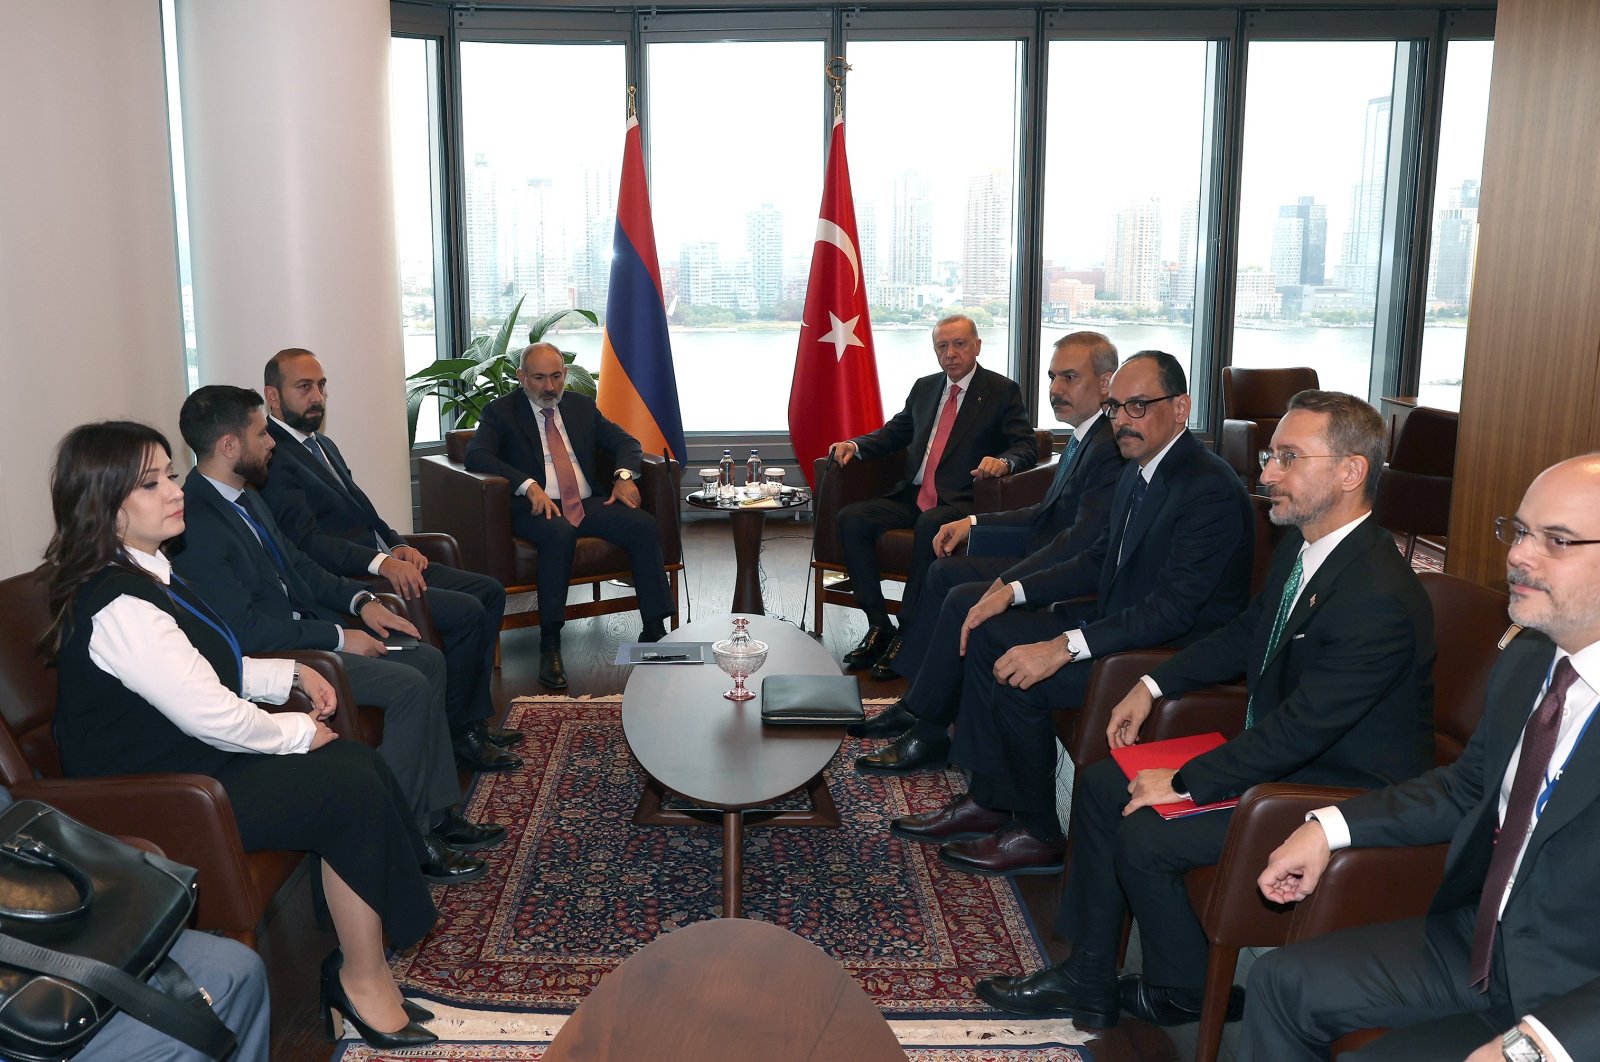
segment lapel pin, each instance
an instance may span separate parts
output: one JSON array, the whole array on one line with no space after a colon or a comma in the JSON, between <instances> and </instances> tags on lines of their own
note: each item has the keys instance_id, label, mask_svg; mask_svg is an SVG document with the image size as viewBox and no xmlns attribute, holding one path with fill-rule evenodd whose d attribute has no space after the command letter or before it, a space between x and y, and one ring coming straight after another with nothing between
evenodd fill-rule
<instances>
[{"instance_id":1,"label":"lapel pin","mask_svg":"<svg viewBox=\"0 0 1600 1062\"><path fill-rule=\"evenodd\" d=\"M1317 600L1317 594L1312 594L1309 600L1308 607L1315 607Z\"/></svg>"}]
</instances>

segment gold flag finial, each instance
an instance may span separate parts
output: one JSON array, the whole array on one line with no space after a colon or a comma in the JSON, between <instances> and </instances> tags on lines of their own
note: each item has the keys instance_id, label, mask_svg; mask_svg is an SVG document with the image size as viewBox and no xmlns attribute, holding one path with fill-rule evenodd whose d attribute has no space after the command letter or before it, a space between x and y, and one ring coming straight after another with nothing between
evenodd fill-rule
<instances>
[{"instance_id":1,"label":"gold flag finial","mask_svg":"<svg viewBox=\"0 0 1600 1062\"><path fill-rule=\"evenodd\" d=\"M825 75L833 82L834 104L834 114L836 118L842 116L842 86L847 72L852 69L842 56L834 56L825 66Z\"/></svg>"},{"instance_id":2,"label":"gold flag finial","mask_svg":"<svg viewBox=\"0 0 1600 1062\"><path fill-rule=\"evenodd\" d=\"M628 90L628 118L636 118L636 106L637 86L634 84L630 84Z\"/></svg>"}]
</instances>

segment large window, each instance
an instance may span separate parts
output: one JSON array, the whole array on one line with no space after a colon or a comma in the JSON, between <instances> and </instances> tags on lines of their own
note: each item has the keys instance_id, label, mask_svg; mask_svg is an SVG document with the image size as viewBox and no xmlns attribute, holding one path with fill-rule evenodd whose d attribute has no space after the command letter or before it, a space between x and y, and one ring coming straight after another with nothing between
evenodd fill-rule
<instances>
[{"instance_id":1,"label":"large window","mask_svg":"<svg viewBox=\"0 0 1600 1062\"><path fill-rule=\"evenodd\" d=\"M438 42L432 39L394 38L391 42L390 84L392 168L394 183L396 229L400 270L405 370L409 374L438 358L451 356L448 322L441 328L438 294L442 289L442 262L438 252L437 230L438 178L435 107L438 85ZM435 442L440 438L437 399L428 398L419 411L416 442Z\"/></svg>"},{"instance_id":2,"label":"large window","mask_svg":"<svg viewBox=\"0 0 1600 1062\"><path fill-rule=\"evenodd\" d=\"M1123 357L1143 349L1167 350L1190 370L1200 242L1200 204L1209 160L1204 157L1208 60L1216 45L1203 41L1056 41L1049 44L1041 284L1042 330L1037 388L1039 425L1053 426L1046 373L1054 342L1069 331L1094 330L1110 336Z\"/></svg>"},{"instance_id":3,"label":"large window","mask_svg":"<svg viewBox=\"0 0 1600 1062\"><path fill-rule=\"evenodd\" d=\"M846 90L846 123L858 226L865 261L881 392L887 414L899 410L914 380L937 370L929 331L938 317L957 310L973 316L983 342L981 365L1011 374L1013 306L1017 267L1016 232L1018 117L1024 44L1018 40L960 40L851 40L847 53L851 65Z\"/></svg>"},{"instance_id":4,"label":"large window","mask_svg":"<svg viewBox=\"0 0 1600 1062\"><path fill-rule=\"evenodd\" d=\"M1422 404L1452 410L1459 408L1468 318L1478 236L1478 210L1493 41L1454 41L1448 47L1432 222L1418 396Z\"/></svg>"},{"instance_id":5,"label":"large window","mask_svg":"<svg viewBox=\"0 0 1600 1062\"><path fill-rule=\"evenodd\" d=\"M1391 41L1256 41L1249 46L1233 331L1233 364L1245 367L1311 366L1318 371L1321 387L1368 396L1383 258L1388 184L1391 123L1403 116L1393 100L1398 43Z\"/></svg>"},{"instance_id":6,"label":"large window","mask_svg":"<svg viewBox=\"0 0 1600 1062\"><path fill-rule=\"evenodd\" d=\"M821 40L794 41L658 41L647 45L650 102L647 129L653 214L685 431L786 432L788 400L821 190L825 128L819 108L826 50Z\"/></svg>"}]
</instances>

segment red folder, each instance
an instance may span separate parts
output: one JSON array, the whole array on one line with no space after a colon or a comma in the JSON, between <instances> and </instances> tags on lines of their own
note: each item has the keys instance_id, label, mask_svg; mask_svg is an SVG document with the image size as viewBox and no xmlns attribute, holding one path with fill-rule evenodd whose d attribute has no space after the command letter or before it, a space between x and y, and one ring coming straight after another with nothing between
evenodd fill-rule
<instances>
[{"instance_id":1,"label":"red folder","mask_svg":"<svg viewBox=\"0 0 1600 1062\"><path fill-rule=\"evenodd\" d=\"M1191 760L1225 743L1226 739L1219 731L1112 749L1111 754L1130 782L1140 770L1155 769L1179 770ZM1239 802L1238 797L1205 805L1198 805L1187 799L1177 802L1153 805L1153 809L1165 819L1174 819L1213 810L1235 807Z\"/></svg>"}]
</instances>

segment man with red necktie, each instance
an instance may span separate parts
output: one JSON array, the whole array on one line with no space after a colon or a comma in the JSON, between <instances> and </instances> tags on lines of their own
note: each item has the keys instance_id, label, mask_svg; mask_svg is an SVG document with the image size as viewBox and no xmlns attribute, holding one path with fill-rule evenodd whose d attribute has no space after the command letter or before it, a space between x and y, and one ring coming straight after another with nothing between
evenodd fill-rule
<instances>
[{"instance_id":1,"label":"man with red necktie","mask_svg":"<svg viewBox=\"0 0 1600 1062\"><path fill-rule=\"evenodd\" d=\"M942 318L933 328L933 344L941 371L914 382L905 407L881 428L858 438L833 443L828 453L842 466L857 458L873 458L906 450L906 476L884 497L853 503L839 510L837 526L844 561L857 602L868 616L869 628L861 643L843 657L847 668L865 668L898 655L900 640L884 601L876 556L876 539L893 528L914 528L915 534L911 569L901 603L903 617L912 616L924 576L934 557L932 543L941 525L974 512L974 478L1002 476L1032 468L1039 456L1018 383L976 365L981 346L975 323L963 314Z\"/></svg>"}]
</instances>

